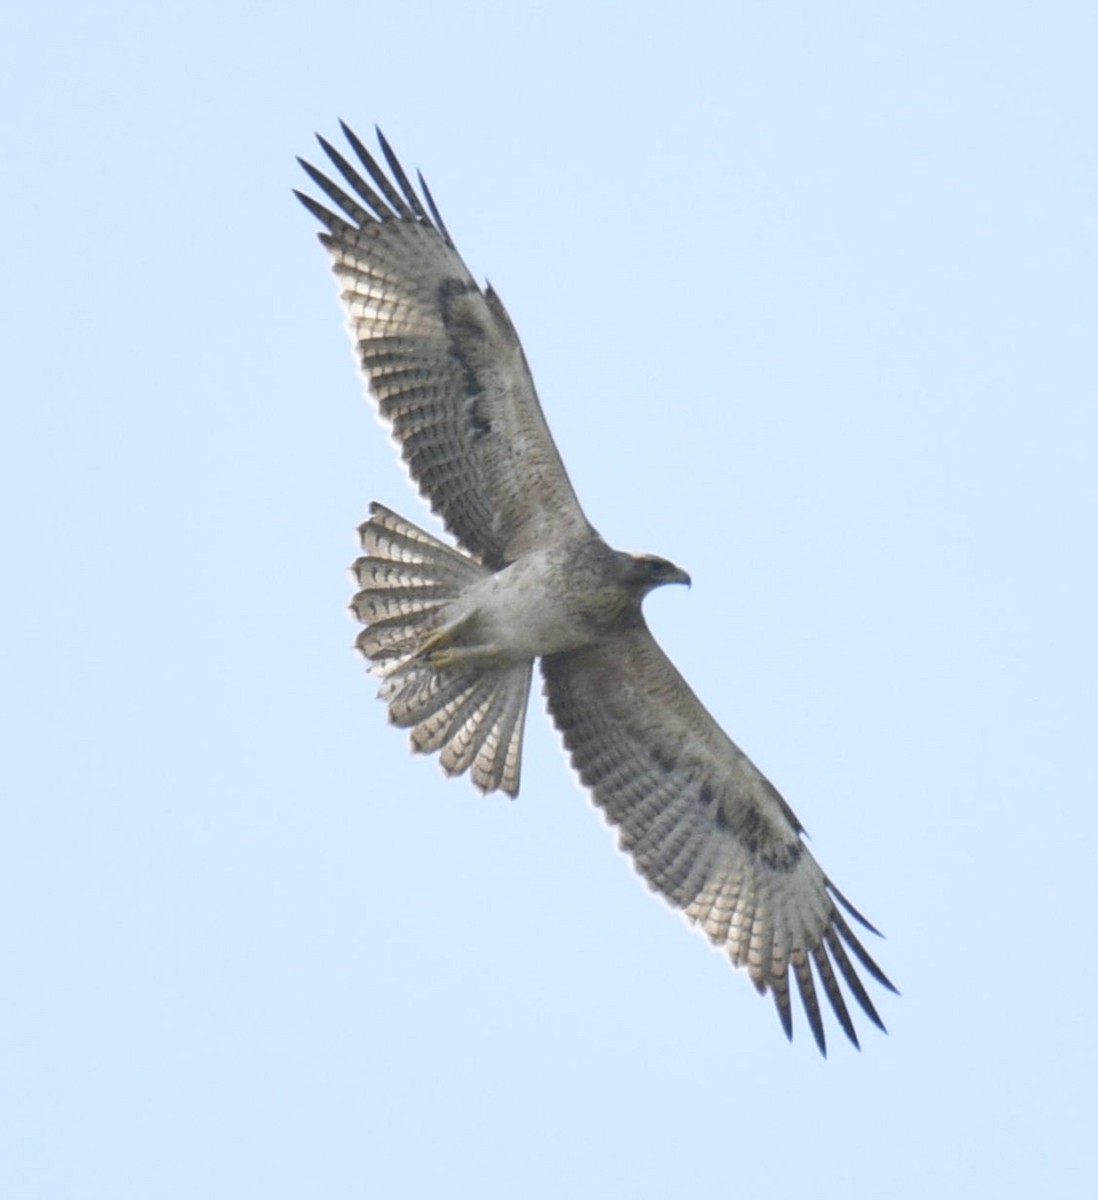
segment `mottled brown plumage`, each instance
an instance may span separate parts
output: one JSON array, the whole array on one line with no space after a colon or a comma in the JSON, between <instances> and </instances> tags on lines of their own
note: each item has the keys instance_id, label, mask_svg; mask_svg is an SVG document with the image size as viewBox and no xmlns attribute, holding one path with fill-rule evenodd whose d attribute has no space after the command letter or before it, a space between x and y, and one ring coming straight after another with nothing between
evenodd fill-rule
<instances>
[{"instance_id":1,"label":"mottled brown plumage","mask_svg":"<svg viewBox=\"0 0 1098 1200\"><path fill-rule=\"evenodd\" d=\"M320 138L345 187L304 162L302 167L338 212L297 193L322 226L360 366L418 487L462 549L454 549L377 503L360 530L363 554L353 566L359 587L351 608L364 627L356 643L378 675L392 722L409 729L414 750L437 753L447 774L469 771L478 788L518 794L522 733L534 661L540 657L548 706L578 772L648 884L681 910L774 998L784 1030L792 1036L791 973L820 1051L826 1044L818 990L822 990L847 1036L858 1044L841 982L875 1024L882 1025L855 967L892 988L845 921L842 909L866 925L829 881L801 839L801 826L785 801L716 723L654 641L641 614L642 599L652 588L689 578L665 559L619 553L599 538L580 508L543 416L517 334L495 292L479 288L461 259L421 177L422 200L379 133L388 174L347 126L343 128L359 167Z\"/></svg>"}]
</instances>

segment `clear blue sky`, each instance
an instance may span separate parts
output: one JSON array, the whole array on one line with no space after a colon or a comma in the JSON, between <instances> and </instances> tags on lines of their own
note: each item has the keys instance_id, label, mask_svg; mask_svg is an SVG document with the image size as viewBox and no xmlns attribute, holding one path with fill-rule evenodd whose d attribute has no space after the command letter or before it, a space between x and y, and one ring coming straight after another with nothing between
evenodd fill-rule
<instances>
[{"instance_id":1,"label":"clear blue sky","mask_svg":"<svg viewBox=\"0 0 1098 1200\"><path fill-rule=\"evenodd\" d=\"M1095 1035L1096 638L1098 159L1095 7L1057 3L491 4L208 4L116 4L23 8L8 19L0 56L3 102L3 748L1 855L0 1192L13 1200L723 1196L944 1198L1083 1195L1093 1178ZM619 547L663 553L691 571L695 586L656 593L647 607L652 628L714 713L784 792L837 885L889 936L872 947L904 995L880 998L887 1038L864 1023L861 1054L836 1037L825 1063L804 1031L787 1045L770 1005L639 881L570 773L539 703L531 707L522 798L485 798L405 752L354 652L346 607L355 527L373 497L420 521L426 516L360 393L326 261L289 189L302 181L293 160L342 116L365 132L378 121L410 168L422 168L470 268L496 285L521 331L551 426L591 519Z\"/></svg>"}]
</instances>

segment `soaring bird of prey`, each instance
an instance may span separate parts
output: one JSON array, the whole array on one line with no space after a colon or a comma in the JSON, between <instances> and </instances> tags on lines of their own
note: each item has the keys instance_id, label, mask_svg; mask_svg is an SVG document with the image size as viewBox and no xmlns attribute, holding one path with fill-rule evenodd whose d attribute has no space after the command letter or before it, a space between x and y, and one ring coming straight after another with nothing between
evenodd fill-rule
<instances>
[{"instance_id":1,"label":"soaring bird of prey","mask_svg":"<svg viewBox=\"0 0 1098 1200\"><path fill-rule=\"evenodd\" d=\"M323 228L318 237L331 256L359 365L419 490L457 543L453 548L376 502L360 531L363 554L353 565L358 587L351 610L364 627L356 643L378 677L392 723L409 729L414 750L437 753L450 776L469 771L477 788L518 794L523 728L535 660L539 660L547 704L575 768L644 879L745 970L760 993L771 992L785 1035L792 1037L791 973L816 1043L826 1053L819 987L851 1042L859 1044L840 980L875 1025L884 1028L855 965L888 989L895 990L855 935L847 915L876 933L828 879L802 840L802 826L785 800L708 713L651 635L642 614L642 599L658 585L690 582L687 573L662 557L617 552L600 537L583 513L545 421L516 331L494 289L479 287L462 260L421 175L418 193L378 130L386 170L345 124L342 129L357 164L323 138L317 139L343 183L298 160L332 208L296 193Z\"/></svg>"}]
</instances>

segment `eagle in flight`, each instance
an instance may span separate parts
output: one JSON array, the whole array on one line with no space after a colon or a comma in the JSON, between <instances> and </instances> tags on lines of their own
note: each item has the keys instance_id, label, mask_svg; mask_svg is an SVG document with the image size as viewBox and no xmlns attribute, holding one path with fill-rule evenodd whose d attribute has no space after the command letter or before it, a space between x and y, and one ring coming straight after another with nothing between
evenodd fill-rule
<instances>
[{"instance_id":1,"label":"eagle in flight","mask_svg":"<svg viewBox=\"0 0 1098 1200\"><path fill-rule=\"evenodd\" d=\"M356 643L376 674L393 724L410 729L413 749L438 753L447 775L469 772L480 790L518 794L524 720L535 660L539 660L547 704L576 770L645 880L748 972L759 993L771 992L785 1035L792 1037L791 973L819 1050L827 1052L818 989L822 990L848 1038L859 1044L840 980L875 1025L884 1028L855 964L887 989L895 990L859 941L846 916L875 932L828 879L801 839L802 827L788 804L710 715L650 634L642 613L642 599L658 585L690 582L685 571L659 556L622 553L605 543L583 514L545 420L518 336L496 292L479 287L462 260L421 175L418 193L378 130L386 170L347 125L341 126L357 165L322 137L317 140L343 182L337 183L303 159L300 164L332 208L295 193L323 227L319 237L332 260L356 353L372 394L420 491L459 545L454 549L377 502L359 531L363 553L353 566L358 588L351 610L364 627Z\"/></svg>"}]
</instances>

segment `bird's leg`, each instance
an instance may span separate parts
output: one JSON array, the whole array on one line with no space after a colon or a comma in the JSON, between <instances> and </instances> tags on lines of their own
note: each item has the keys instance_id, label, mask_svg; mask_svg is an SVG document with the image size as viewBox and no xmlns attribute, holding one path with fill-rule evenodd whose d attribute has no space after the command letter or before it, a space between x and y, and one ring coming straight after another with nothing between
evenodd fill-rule
<instances>
[{"instance_id":1,"label":"bird's leg","mask_svg":"<svg viewBox=\"0 0 1098 1200\"><path fill-rule=\"evenodd\" d=\"M436 630L425 639L411 657L410 661L424 663L433 667L448 667L456 664L461 648L454 644L456 634L465 621L459 620Z\"/></svg>"},{"instance_id":2,"label":"bird's leg","mask_svg":"<svg viewBox=\"0 0 1098 1200\"><path fill-rule=\"evenodd\" d=\"M429 650L426 654L421 652L415 657L436 668L448 668L471 665L500 666L500 654L493 646L460 646L451 645Z\"/></svg>"},{"instance_id":3,"label":"bird's leg","mask_svg":"<svg viewBox=\"0 0 1098 1200\"><path fill-rule=\"evenodd\" d=\"M499 667L513 661L494 644L462 640L462 634L469 634L475 613L467 613L433 631L421 644L408 661L423 663L435 668L447 668L475 665Z\"/></svg>"},{"instance_id":4,"label":"bird's leg","mask_svg":"<svg viewBox=\"0 0 1098 1200\"><path fill-rule=\"evenodd\" d=\"M435 630L421 644L412 656L410 661L421 662L436 668L448 668L492 657L493 647L460 643L460 636L472 622L473 613L465 613Z\"/></svg>"}]
</instances>

